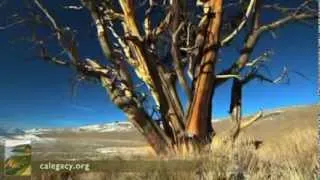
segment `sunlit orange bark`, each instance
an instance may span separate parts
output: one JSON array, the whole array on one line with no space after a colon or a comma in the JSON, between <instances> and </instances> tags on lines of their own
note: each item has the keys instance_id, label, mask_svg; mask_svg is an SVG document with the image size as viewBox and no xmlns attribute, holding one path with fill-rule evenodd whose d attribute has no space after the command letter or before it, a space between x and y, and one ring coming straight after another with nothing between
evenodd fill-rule
<instances>
[{"instance_id":1,"label":"sunlit orange bark","mask_svg":"<svg viewBox=\"0 0 320 180\"><path fill-rule=\"evenodd\" d=\"M160 111L164 116L164 125L166 133L169 137L174 138L173 131L176 133L182 133L184 130L184 125L182 121L183 113L176 95L172 90L172 86L164 80L164 73L161 69L156 63L155 57L148 53L141 43L142 41L141 35L139 31L134 9L134 0L120 0L119 2L124 14L124 21L126 28L127 33L136 38L141 42L139 43L129 40L128 43L133 55L137 61L137 65L135 69L139 78L143 80L149 88L154 99L156 104L160 107ZM174 127L170 127L169 120L172 125Z\"/></svg>"},{"instance_id":2,"label":"sunlit orange bark","mask_svg":"<svg viewBox=\"0 0 320 180\"><path fill-rule=\"evenodd\" d=\"M213 90L214 78L214 68L217 56L217 46L219 38L221 24L222 18L222 10L223 0L209 0L204 6L210 7L211 13L214 13L212 19L210 19L209 25L206 33L207 33L206 45L204 49L204 55L202 56L199 76L197 78L194 92L194 96L189 113L188 118L187 128L187 132L197 137L201 140L205 139L209 134L212 129L211 124L211 115ZM211 47L214 49L209 50L207 49Z\"/></svg>"}]
</instances>

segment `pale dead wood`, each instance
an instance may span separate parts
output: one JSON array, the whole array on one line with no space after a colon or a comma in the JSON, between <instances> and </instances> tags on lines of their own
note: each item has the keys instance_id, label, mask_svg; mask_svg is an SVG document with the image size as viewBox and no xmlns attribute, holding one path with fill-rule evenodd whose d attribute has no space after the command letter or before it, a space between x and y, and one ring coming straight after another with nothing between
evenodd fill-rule
<instances>
[{"instance_id":1,"label":"pale dead wood","mask_svg":"<svg viewBox=\"0 0 320 180\"><path fill-rule=\"evenodd\" d=\"M15 22L1 26L0 25L0 30L5 30L15 26L23 23L27 21L24 19L20 20L19 20Z\"/></svg>"},{"instance_id":2,"label":"pale dead wood","mask_svg":"<svg viewBox=\"0 0 320 180\"><path fill-rule=\"evenodd\" d=\"M48 19L50 22L54 31L55 31L57 38L61 46L67 53L70 59L73 63L75 63L79 60L79 56L76 48L75 47L75 41L67 42L65 42L64 38L63 31L58 25L53 17L49 14L48 10L44 7L43 6L38 0L34 0L34 2L37 6ZM68 43L68 45L64 44L67 43Z\"/></svg>"},{"instance_id":3,"label":"pale dead wood","mask_svg":"<svg viewBox=\"0 0 320 180\"><path fill-rule=\"evenodd\" d=\"M242 130L249 127L250 126L255 122L261 118L263 117L263 113L262 111L258 113L256 115L250 119L246 121L241 123L240 128Z\"/></svg>"},{"instance_id":4,"label":"pale dead wood","mask_svg":"<svg viewBox=\"0 0 320 180\"><path fill-rule=\"evenodd\" d=\"M259 39L265 32L269 32L276 29L281 27L289 23L292 23L296 21L303 20L312 20L317 18L317 14L313 13L305 12L300 12L300 8L305 6L300 6L297 8L295 8L293 12L288 14L284 17L277 20L271 23L263 25L260 25L260 6L262 4L257 1L255 9L255 13L253 18L252 19L252 24L251 29L247 36L246 40L245 40L243 49L241 50L240 55L237 61L229 68L217 74L220 75L236 73L242 70L246 65L249 60L252 53ZM229 79L222 79L217 82L216 83L216 87L220 86L220 85L228 80Z\"/></svg>"},{"instance_id":5,"label":"pale dead wood","mask_svg":"<svg viewBox=\"0 0 320 180\"><path fill-rule=\"evenodd\" d=\"M34 0L35 3L50 21L52 25L54 30L57 31L57 38L60 43L61 47L67 51L70 55L71 62L64 62L53 58L47 59L57 64L62 65L67 65L76 68L78 72L82 73L88 76L94 77L100 80L104 88L105 88L113 103L119 107L126 114L128 118L138 129L145 136L147 140L156 152L159 153L168 152L170 148L171 144L170 140L148 115L143 109L141 104L135 95L135 94L122 77L120 77L118 72L114 69L107 66L103 66L94 61L90 59L86 59L85 63L81 62L78 55L76 46L66 46L66 42L63 42L64 35L61 31L55 20L50 14L42 5L38 0ZM101 32L99 28L97 33Z\"/></svg>"},{"instance_id":6,"label":"pale dead wood","mask_svg":"<svg viewBox=\"0 0 320 180\"><path fill-rule=\"evenodd\" d=\"M176 29L172 36L172 43L171 52L177 76L179 82L183 88L186 94L188 99L188 104L192 99L192 95L191 90L187 82L187 78L185 77L184 70L182 63L182 57L179 51L178 44L177 44L179 32L180 32L184 25L183 21L178 27L177 29L173 25L173 29Z\"/></svg>"},{"instance_id":7,"label":"pale dead wood","mask_svg":"<svg viewBox=\"0 0 320 180\"><path fill-rule=\"evenodd\" d=\"M254 6L256 2L256 0L251 0L247 8L247 10L243 18L241 19L243 19L238 26L238 27L233 30L233 32L226 37L221 41L221 46L223 46L231 42L230 41L235 38L238 33L244 28L246 23L247 23L247 21L254 10Z\"/></svg>"}]
</instances>

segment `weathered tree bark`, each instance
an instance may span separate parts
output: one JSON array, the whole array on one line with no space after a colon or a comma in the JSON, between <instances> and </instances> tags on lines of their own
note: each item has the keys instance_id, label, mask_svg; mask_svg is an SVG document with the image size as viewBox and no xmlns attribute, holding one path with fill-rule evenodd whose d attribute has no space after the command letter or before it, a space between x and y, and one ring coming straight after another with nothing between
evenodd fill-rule
<instances>
[{"instance_id":1,"label":"weathered tree bark","mask_svg":"<svg viewBox=\"0 0 320 180\"><path fill-rule=\"evenodd\" d=\"M262 31L258 29L260 24L260 13L259 9L261 4L259 0L257 0L257 2L255 6L255 11L253 14L250 30L246 37L244 44L244 46L241 50L240 55L237 61L229 68L220 73L221 74L225 75L226 74L238 74L245 66L247 62L248 62L257 42L258 42L261 35ZM215 87L219 86L228 80L228 78L224 78L226 79L220 79L215 83Z\"/></svg>"},{"instance_id":2,"label":"weathered tree bark","mask_svg":"<svg viewBox=\"0 0 320 180\"><path fill-rule=\"evenodd\" d=\"M267 32L274 30L291 22L300 21L298 20L316 19L317 15L312 13L310 14L302 12L299 15L299 8L295 9L295 13L290 13L286 16L275 21L269 24L261 25L260 19L263 2L262 0L257 0L255 5L255 9L252 20L250 30L246 36L243 48L241 50L240 55L236 62L227 69L218 74L220 75L235 74L240 72L246 65L249 62L251 55L255 48L257 43L258 43L261 36ZM219 79L215 84L215 87L219 87L222 84L229 80L231 78L227 78L223 79ZM285 12L287 13L287 8L276 7L275 9L282 13ZM304 6L299 6L302 7Z\"/></svg>"},{"instance_id":3,"label":"weathered tree bark","mask_svg":"<svg viewBox=\"0 0 320 180\"><path fill-rule=\"evenodd\" d=\"M173 77L174 75L169 72L166 71L164 67L160 64L158 64L157 67L159 75L161 81L160 82L161 85L167 101L169 105L169 110L168 115L172 117L168 118L169 120L172 119L171 122L175 133L179 136L179 134L183 133L185 129L185 126L183 121L184 115L182 105L178 97L177 90L176 92L175 79L177 77Z\"/></svg>"},{"instance_id":4,"label":"weathered tree bark","mask_svg":"<svg viewBox=\"0 0 320 180\"><path fill-rule=\"evenodd\" d=\"M168 125L170 121L172 126L166 126L166 132L169 137L174 141L173 132L171 131L183 132L184 129L182 124L183 120L181 119L183 112L181 108L174 100L178 99L176 94L172 93L173 89L169 82L165 81L165 72L159 72L159 66L155 63L157 63L157 59L153 59L154 57L149 53L141 40L141 44L139 44L135 41L128 40L129 46L135 57L137 61L137 67L135 67L138 76L146 83L150 90L157 104L160 108L161 113L163 116L163 121L168 121L164 123ZM130 0L121 0L120 2L124 15L124 20L128 35L138 38L136 39L141 39L140 33L136 21L134 11L134 1ZM162 87L166 84L166 88ZM173 109L174 113L171 113ZM169 88L169 91L166 89Z\"/></svg>"},{"instance_id":5,"label":"weathered tree bark","mask_svg":"<svg viewBox=\"0 0 320 180\"><path fill-rule=\"evenodd\" d=\"M191 134L195 136L201 140L205 140L209 137L213 130L211 124L212 100L214 89L213 87L215 78L214 69L217 57L218 46L220 30L222 21L222 14L223 0L210 0L203 6L209 8L206 13L209 13L209 23L208 28L206 34L206 44L201 61L199 74L196 80L193 100L190 109L187 122L187 128L186 126L187 133Z\"/></svg>"},{"instance_id":6,"label":"weathered tree bark","mask_svg":"<svg viewBox=\"0 0 320 180\"><path fill-rule=\"evenodd\" d=\"M173 9L172 18L171 28L172 36L171 53L175 70L177 75L177 78L182 87L187 95L188 103L190 103L192 99L192 94L185 75L184 74L184 68L182 64L182 56L181 56L178 44L178 36L182 28L183 22L180 21L181 15L182 17L181 11L183 10L180 3L182 3L181 1L177 0L173 0L171 5L174 10Z\"/></svg>"},{"instance_id":7,"label":"weathered tree bark","mask_svg":"<svg viewBox=\"0 0 320 180\"><path fill-rule=\"evenodd\" d=\"M116 56L114 52L111 44L112 44L108 36L107 31L107 24L103 18L103 11L102 13L100 9L99 11L98 5L95 0L88 1L86 0L81 0L83 5L87 6L86 7L89 11L91 15L92 19L95 23L97 31L97 37L100 44L100 46L105 57L107 61L111 62L119 71L119 74L126 80L126 84L131 88L133 88L133 83L130 74L128 70L128 65L123 61Z\"/></svg>"},{"instance_id":8,"label":"weathered tree bark","mask_svg":"<svg viewBox=\"0 0 320 180\"><path fill-rule=\"evenodd\" d=\"M61 47L66 50L72 63L59 62L60 65L65 65L75 67L77 71L86 75L95 77L100 79L102 85L106 90L112 101L116 105L125 113L128 118L145 138L155 151L158 154L165 154L171 151L171 141L147 114L132 90L132 86L130 76L121 76L121 73L117 73L118 69L113 69L104 67L92 60L87 60L88 64L84 63L80 63L80 59L78 53L76 45L73 43L69 46L64 43L64 35L52 16L49 13L47 9L42 6L37 0L35 0L36 5L37 5L50 21L54 30L58 31L57 38ZM86 4L91 12L92 17L96 20L97 30L99 41L105 56L110 61L115 64L118 60L114 58L113 53L110 47L108 39L104 30L104 28L98 18L95 4ZM120 72L126 71L128 70L120 68ZM58 62L55 59L54 62ZM116 81L118 85L115 84Z\"/></svg>"},{"instance_id":9,"label":"weathered tree bark","mask_svg":"<svg viewBox=\"0 0 320 180\"><path fill-rule=\"evenodd\" d=\"M171 141L164 133L154 121L148 115L143 109L139 101L131 90L130 88L126 87L126 84L122 84L120 88L115 86L112 80L103 76L100 76L100 79L104 88L105 88L113 103L119 107L126 115L129 121L133 123L138 130L146 139L149 144L150 144L157 154L165 154L171 151ZM92 61L89 61L90 65L92 66L94 70L98 71L103 68L98 64ZM121 83L121 78L120 81L118 79L118 83Z\"/></svg>"},{"instance_id":10,"label":"weathered tree bark","mask_svg":"<svg viewBox=\"0 0 320 180\"><path fill-rule=\"evenodd\" d=\"M242 82L238 79L234 79L233 82L231 92L231 100L230 104L229 113L231 114L231 118L233 125L233 127L231 131L231 138L233 142L238 136L240 132L241 123L242 113Z\"/></svg>"}]
</instances>

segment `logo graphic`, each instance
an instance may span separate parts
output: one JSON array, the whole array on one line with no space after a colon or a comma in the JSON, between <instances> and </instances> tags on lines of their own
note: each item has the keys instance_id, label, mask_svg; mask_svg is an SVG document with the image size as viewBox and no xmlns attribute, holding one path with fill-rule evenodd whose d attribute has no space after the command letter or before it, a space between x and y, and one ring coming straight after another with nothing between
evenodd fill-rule
<instances>
[{"instance_id":1,"label":"logo graphic","mask_svg":"<svg viewBox=\"0 0 320 180\"><path fill-rule=\"evenodd\" d=\"M5 140L5 151L4 168L4 172L6 176L30 176L31 174L31 141L29 140Z\"/></svg>"}]
</instances>

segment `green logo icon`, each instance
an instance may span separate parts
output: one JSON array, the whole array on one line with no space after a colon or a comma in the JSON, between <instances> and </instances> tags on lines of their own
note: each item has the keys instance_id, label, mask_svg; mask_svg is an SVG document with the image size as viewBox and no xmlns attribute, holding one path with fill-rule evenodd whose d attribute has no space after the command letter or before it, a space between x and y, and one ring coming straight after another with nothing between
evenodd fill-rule
<instances>
[{"instance_id":1,"label":"green logo icon","mask_svg":"<svg viewBox=\"0 0 320 180\"><path fill-rule=\"evenodd\" d=\"M5 151L4 168L4 172L5 176L30 176L31 174L31 141L29 140L6 140L5 143Z\"/></svg>"}]
</instances>

